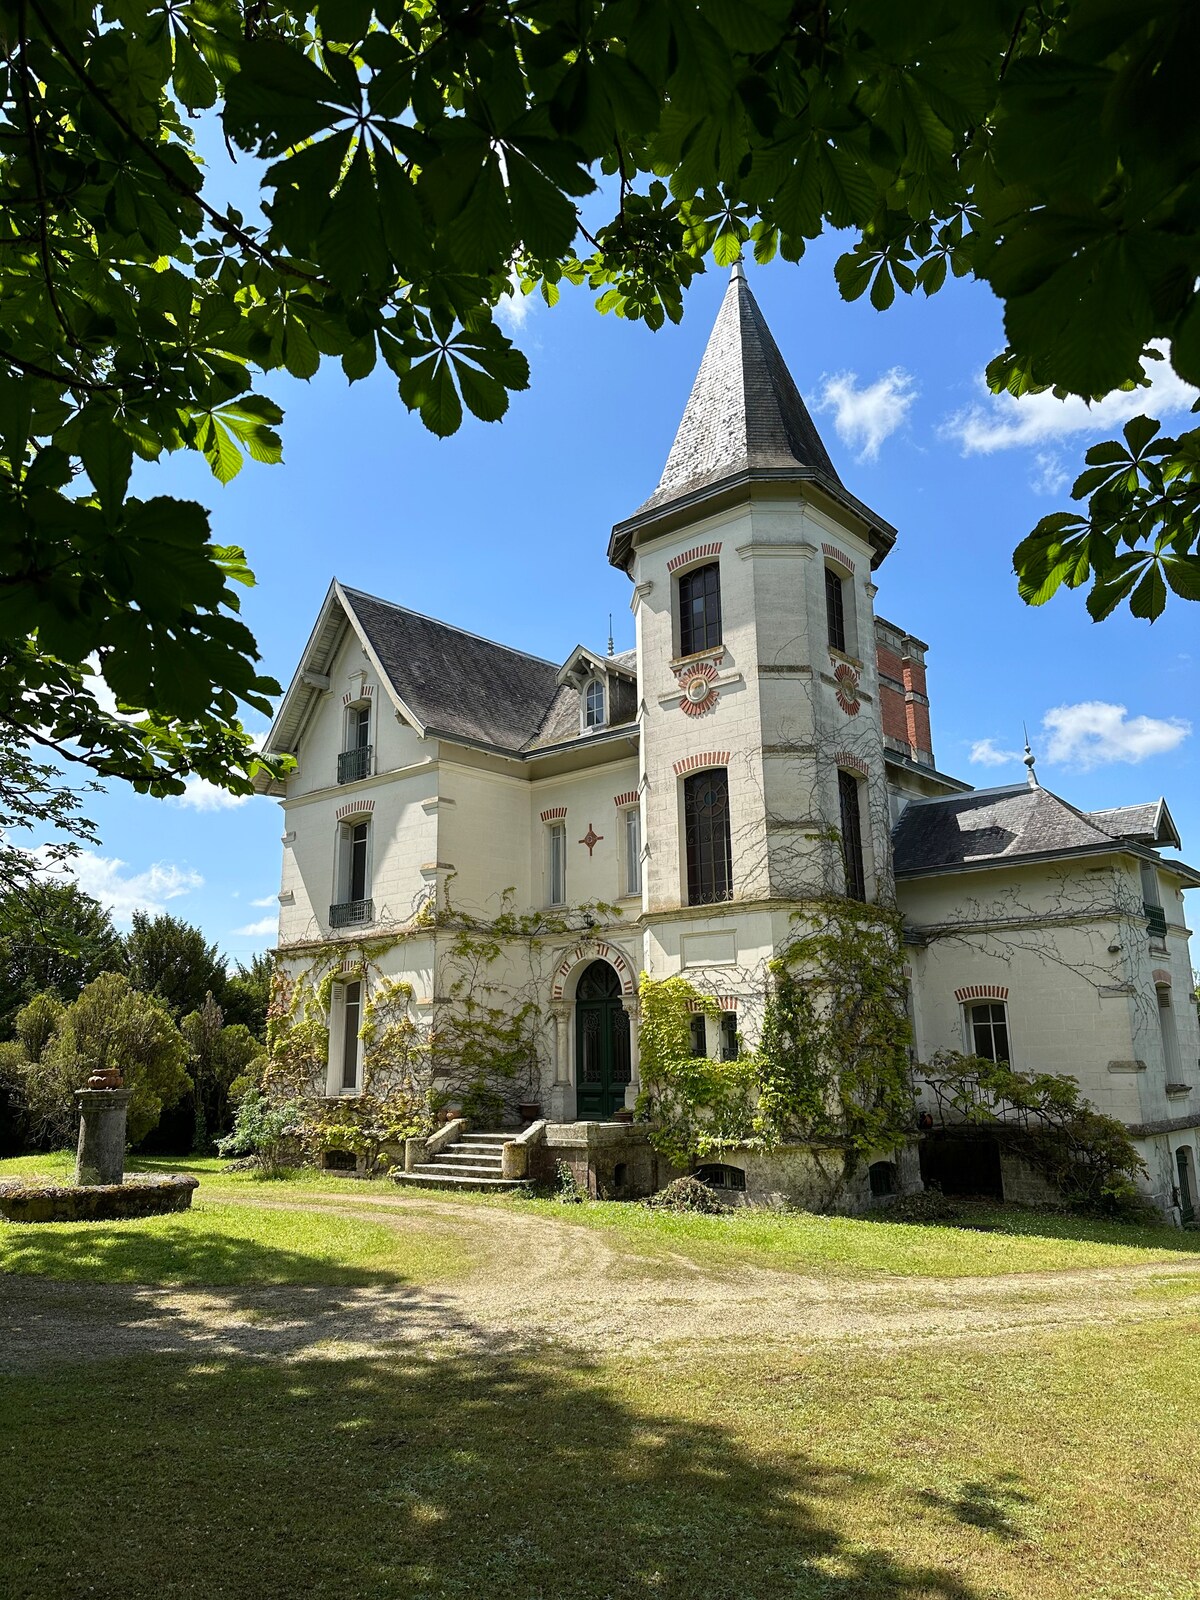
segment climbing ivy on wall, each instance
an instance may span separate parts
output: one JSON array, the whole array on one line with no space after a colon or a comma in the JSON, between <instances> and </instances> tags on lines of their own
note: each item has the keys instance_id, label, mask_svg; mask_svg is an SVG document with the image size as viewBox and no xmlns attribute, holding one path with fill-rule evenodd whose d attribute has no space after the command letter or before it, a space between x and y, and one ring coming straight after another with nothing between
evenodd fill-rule
<instances>
[{"instance_id":1,"label":"climbing ivy on wall","mask_svg":"<svg viewBox=\"0 0 1200 1600\"><path fill-rule=\"evenodd\" d=\"M754 1115L755 1058L742 1055L730 1062L692 1054L691 1018L697 1011L710 1015L720 1014L716 1001L703 995L680 976L655 981L643 973L640 980L639 1070L642 1084L636 1114L651 1119L650 1137L658 1151L679 1168L752 1136Z\"/></svg>"}]
</instances>

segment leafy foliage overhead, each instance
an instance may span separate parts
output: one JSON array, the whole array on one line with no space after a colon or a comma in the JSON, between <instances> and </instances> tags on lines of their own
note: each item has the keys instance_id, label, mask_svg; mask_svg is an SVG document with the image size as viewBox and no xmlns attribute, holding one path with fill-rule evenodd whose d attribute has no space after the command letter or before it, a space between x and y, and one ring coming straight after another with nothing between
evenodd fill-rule
<instances>
[{"instance_id":1,"label":"leafy foliage overhead","mask_svg":"<svg viewBox=\"0 0 1200 1600\"><path fill-rule=\"evenodd\" d=\"M0 716L156 793L177 789L188 770L245 789L257 761L237 718L244 705L264 712L276 686L257 672L255 642L237 616L237 585L252 581L241 551L218 545L198 503L129 494L132 464L190 448L226 482L245 460L279 460L281 411L256 385L275 370L308 379L330 359L354 382L384 363L406 404L437 434L453 434L465 412L496 421L529 371L492 314L514 279L554 303L564 281L589 287L600 310L658 325L681 316L685 288L709 260L796 258L828 226L849 231L837 274L843 294L886 308L900 292L934 294L951 275L982 278L1004 302L1008 347L990 369L994 387L1093 395L1142 383L1154 340L1183 378L1200 384L1200 122L1193 109L1200 12L1192 0L908 0L320 0L310 9L243 0L4 0L0 8L0 626L9 642L0 666ZM1084 473L1087 516L1043 522L1017 554L1027 599L1092 580L1096 615L1128 596L1138 615L1157 615L1167 591L1198 593L1196 433L1151 445L1141 423L1105 483ZM233 148L260 161L262 211L247 218L211 191L194 140L207 112ZM143 715L121 721L96 699L95 668L121 707Z\"/></svg>"}]
</instances>

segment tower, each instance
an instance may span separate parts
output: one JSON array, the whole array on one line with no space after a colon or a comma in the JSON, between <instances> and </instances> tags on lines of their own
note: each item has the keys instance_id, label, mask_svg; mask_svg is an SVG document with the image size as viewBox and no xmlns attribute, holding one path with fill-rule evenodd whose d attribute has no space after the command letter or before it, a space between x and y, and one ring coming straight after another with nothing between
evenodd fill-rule
<instances>
[{"instance_id":1,"label":"tower","mask_svg":"<svg viewBox=\"0 0 1200 1600\"><path fill-rule=\"evenodd\" d=\"M798 903L830 891L873 900L890 892L887 798L875 655L872 572L893 545L896 530L845 489L739 265L735 267L659 483L647 502L612 530L608 559L632 577L640 670L645 839L644 915L667 970L726 962L742 966L780 946Z\"/></svg>"}]
</instances>

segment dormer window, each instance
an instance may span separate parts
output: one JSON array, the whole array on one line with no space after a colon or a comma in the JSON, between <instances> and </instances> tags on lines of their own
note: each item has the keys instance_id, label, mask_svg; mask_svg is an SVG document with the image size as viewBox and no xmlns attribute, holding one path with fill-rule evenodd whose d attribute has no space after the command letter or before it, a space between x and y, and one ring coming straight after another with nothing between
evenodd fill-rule
<instances>
[{"instance_id":1,"label":"dormer window","mask_svg":"<svg viewBox=\"0 0 1200 1600\"><path fill-rule=\"evenodd\" d=\"M602 680L594 679L587 684L584 695L584 729L598 728L604 726L606 719L605 688Z\"/></svg>"},{"instance_id":2,"label":"dormer window","mask_svg":"<svg viewBox=\"0 0 1200 1600\"><path fill-rule=\"evenodd\" d=\"M372 750L371 739L371 705L369 701L348 707L346 715L345 744L338 761L338 784L353 782L370 775Z\"/></svg>"}]
</instances>

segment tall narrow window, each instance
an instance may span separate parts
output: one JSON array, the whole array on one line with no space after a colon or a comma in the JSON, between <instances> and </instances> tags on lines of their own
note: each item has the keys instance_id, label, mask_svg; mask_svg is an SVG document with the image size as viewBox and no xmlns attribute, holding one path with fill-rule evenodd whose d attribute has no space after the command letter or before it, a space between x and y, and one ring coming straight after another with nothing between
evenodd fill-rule
<instances>
[{"instance_id":1,"label":"tall narrow window","mask_svg":"<svg viewBox=\"0 0 1200 1600\"><path fill-rule=\"evenodd\" d=\"M1178 1082L1182 1074L1180 1050L1170 987L1157 984L1156 989L1159 1023L1167 1078L1168 1082Z\"/></svg>"},{"instance_id":2,"label":"tall narrow window","mask_svg":"<svg viewBox=\"0 0 1200 1600\"><path fill-rule=\"evenodd\" d=\"M984 1002L974 1004L968 1007L969 1044L974 1054L992 1062L1009 1062L1010 1054L1006 1006L1002 1003Z\"/></svg>"},{"instance_id":3,"label":"tall narrow window","mask_svg":"<svg viewBox=\"0 0 1200 1600\"><path fill-rule=\"evenodd\" d=\"M702 1058L707 1056L707 1033L705 1015L697 1013L692 1015L689 1020L690 1042L690 1050L693 1057Z\"/></svg>"},{"instance_id":4,"label":"tall narrow window","mask_svg":"<svg viewBox=\"0 0 1200 1600\"><path fill-rule=\"evenodd\" d=\"M843 580L832 568L825 567L825 590L827 617L828 642L831 647L841 652L846 653L846 637Z\"/></svg>"},{"instance_id":5,"label":"tall narrow window","mask_svg":"<svg viewBox=\"0 0 1200 1600\"><path fill-rule=\"evenodd\" d=\"M547 829L548 869L549 894L548 903L555 906L566 904L566 829L564 821L557 821L550 824Z\"/></svg>"},{"instance_id":6,"label":"tall narrow window","mask_svg":"<svg viewBox=\"0 0 1200 1600\"><path fill-rule=\"evenodd\" d=\"M680 616L680 653L684 656L721 645L722 639L719 563L712 563L689 571L680 578L678 588Z\"/></svg>"},{"instance_id":7,"label":"tall narrow window","mask_svg":"<svg viewBox=\"0 0 1200 1600\"><path fill-rule=\"evenodd\" d=\"M338 763L338 783L352 782L370 775L371 753L371 710L369 704L350 707L347 714L346 735L346 748L340 753Z\"/></svg>"},{"instance_id":8,"label":"tall narrow window","mask_svg":"<svg viewBox=\"0 0 1200 1600\"><path fill-rule=\"evenodd\" d=\"M724 1061L734 1061L738 1058L737 1012L725 1011L720 1016L720 1058Z\"/></svg>"},{"instance_id":9,"label":"tall narrow window","mask_svg":"<svg viewBox=\"0 0 1200 1600\"><path fill-rule=\"evenodd\" d=\"M640 810L636 807L628 807L624 813L625 878L625 894L636 895L641 893L641 825Z\"/></svg>"},{"instance_id":10,"label":"tall narrow window","mask_svg":"<svg viewBox=\"0 0 1200 1600\"><path fill-rule=\"evenodd\" d=\"M369 823L364 822L354 825L349 831L349 863L346 899L352 901L359 901L367 898L367 864Z\"/></svg>"},{"instance_id":11,"label":"tall narrow window","mask_svg":"<svg viewBox=\"0 0 1200 1600\"><path fill-rule=\"evenodd\" d=\"M841 831L847 896L863 902L866 898L859 783L853 774L839 769L838 781Z\"/></svg>"},{"instance_id":12,"label":"tall narrow window","mask_svg":"<svg viewBox=\"0 0 1200 1600\"><path fill-rule=\"evenodd\" d=\"M357 1090L359 1086L359 1031L361 1024L362 984L358 981L343 985L343 1025L341 1086L343 1091Z\"/></svg>"},{"instance_id":13,"label":"tall narrow window","mask_svg":"<svg viewBox=\"0 0 1200 1600\"><path fill-rule=\"evenodd\" d=\"M684 810L688 903L693 906L732 900L731 851L727 771L717 768L690 775L684 782Z\"/></svg>"},{"instance_id":14,"label":"tall narrow window","mask_svg":"<svg viewBox=\"0 0 1200 1600\"><path fill-rule=\"evenodd\" d=\"M605 691L603 683L598 680L592 680L587 686L585 693L585 727L590 728L603 726L605 722Z\"/></svg>"}]
</instances>

